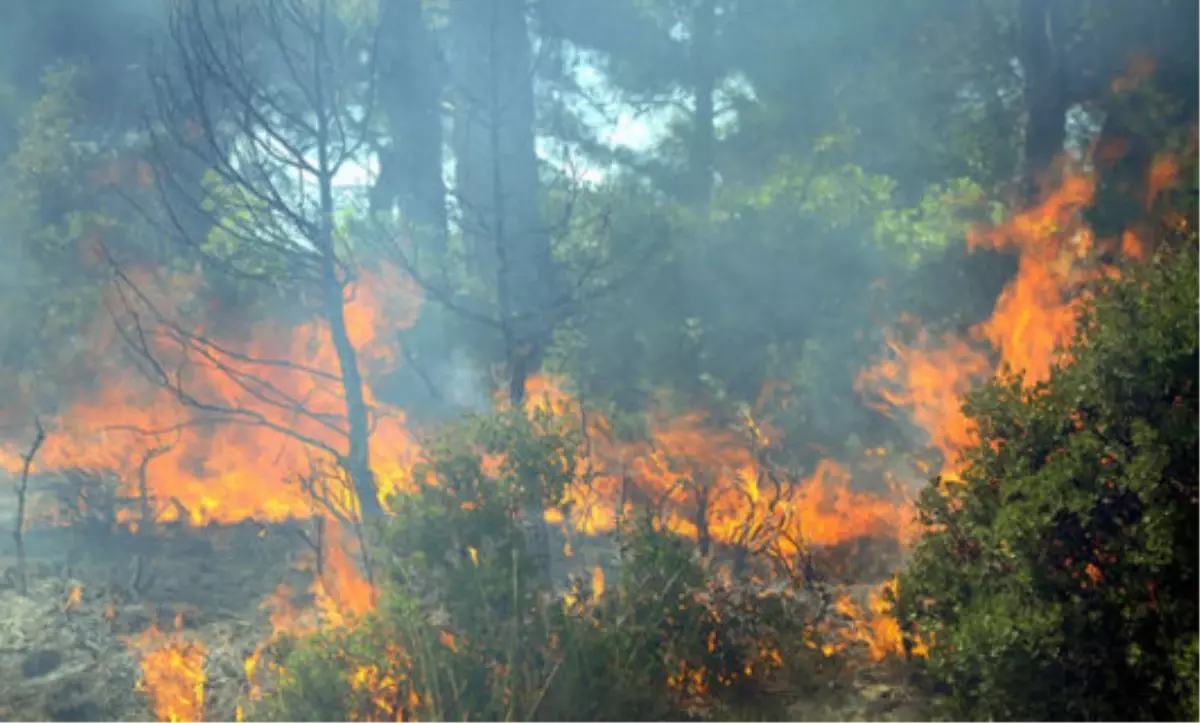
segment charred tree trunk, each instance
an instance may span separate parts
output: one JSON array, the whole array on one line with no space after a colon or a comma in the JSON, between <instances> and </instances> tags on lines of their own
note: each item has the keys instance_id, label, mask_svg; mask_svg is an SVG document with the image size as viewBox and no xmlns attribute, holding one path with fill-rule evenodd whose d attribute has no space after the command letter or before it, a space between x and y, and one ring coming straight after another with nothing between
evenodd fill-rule
<instances>
[{"instance_id":1,"label":"charred tree trunk","mask_svg":"<svg viewBox=\"0 0 1200 723\"><path fill-rule=\"evenodd\" d=\"M340 279L336 261L326 254L322 266L322 295L331 337L338 359L346 408L348 451L343 462L352 479L364 518L383 512L370 465L370 416L365 400L363 379L358 364L357 353L348 333L343 302L343 285ZM323 187L322 198L326 194Z\"/></svg>"},{"instance_id":2,"label":"charred tree trunk","mask_svg":"<svg viewBox=\"0 0 1200 723\"><path fill-rule=\"evenodd\" d=\"M715 0L698 0L690 19L690 35L688 48L690 87L694 107L690 135L687 140L687 172L680 186L681 200L694 214L694 242L669 272L684 322L690 324L705 319L704 304L708 296L706 287L715 280L711 279L706 254L714 176L716 66L715 62L716 34ZM692 349L680 361L680 377L694 395L702 398L704 393L700 380L705 371L702 360L703 347L696 344L689 334L681 342Z\"/></svg>"},{"instance_id":3,"label":"charred tree trunk","mask_svg":"<svg viewBox=\"0 0 1200 723\"><path fill-rule=\"evenodd\" d=\"M697 505L695 522L697 527L697 542L700 555L707 560L711 551L711 535L708 521L711 499L711 491L710 476L707 472L703 471L697 475L697 484L696 495Z\"/></svg>"},{"instance_id":4,"label":"charred tree trunk","mask_svg":"<svg viewBox=\"0 0 1200 723\"><path fill-rule=\"evenodd\" d=\"M524 376L536 368L540 346L553 325L555 271L551 256L549 229L541 218L538 161L535 150L535 119L533 97L533 63L523 0L454 0L451 17L455 92L454 147L456 166L456 194L461 210L463 231L474 257L475 271L493 284L499 321L512 339L504 348L514 386L523 388Z\"/></svg>"},{"instance_id":5,"label":"charred tree trunk","mask_svg":"<svg viewBox=\"0 0 1200 723\"><path fill-rule=\"evenodd\" d=\"M266 377L244 369L222 369L230 378L248 379L265 393L254 395L255 404L244 404L205 389L195 394L181 374L169 371L158 357L162 351L147 344L142 319L153 319L158 329L184 349L226 355L212 340L158 310L114 262L114 269L124 289L130 327L121 329L123 338L146 362L152 376L183 403L203 413L262 425L335 459L350 476L364 517L382 512L370 465L371 417L364 380L346 318L347 286L354 281L353 261L336 239L334 176L341 167L362 157L372 136L372 118L357 111L374 109L375 74L364 64L345 25L338 21L330 0L263 0L231 9L221 0L183 0L173 4L169 27L174 59L152 72L158 122L148 125L157 163L155 177L168 230L179 245L233 281L250 280L317 293L321 321L328 325L338 371L313 368L298 360L273 359L324 381L336 377L346 416L322 414L308 407L309 399L293 395ZM186 154L206 165L217 192L173 182L173 157ZM217 225L245 255L213 252L206 246L206 228ZM267 269L250 259L272 259ZM253 367L257 358L248 355L244 366ZM298 419L316 424L311 431Z\"/></svg>"}]
</instances>

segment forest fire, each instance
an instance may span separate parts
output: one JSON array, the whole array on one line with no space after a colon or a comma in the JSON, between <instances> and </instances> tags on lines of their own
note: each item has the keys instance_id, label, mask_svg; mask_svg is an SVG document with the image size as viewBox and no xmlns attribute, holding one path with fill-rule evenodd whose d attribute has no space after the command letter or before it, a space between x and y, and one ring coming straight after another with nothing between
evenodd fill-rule
<instances>
[{"instance_id":1,"label":"forest fire","mask_svg":"<svg viewBox=\"0 0 1200 723\"><path fill-rule=\"evenodd\" d=\"M1087 297L1089 283L1120 272L1103 258L1107 252L1129 260L1142 256L1142 245L1131 231L1118 240L1098 240L1081 216L1094 200L1097 176L1077 166L1065 165L1061 183L1049 190L1038 205L1013 214L1006 222L991 228L977 227L968 236L968 248L1013 251L1018 254L1018 274L1005 287L990 317L970 329L967 339L949 333L935 341L922 329L910 345L893 338L890 344L894 357L862 370L855 384L861 393L876 398L875 407L888 414L903 409L911 421L929 435L930 445L942 454L941 477L953 481L961 470L958 452L973 440L974 428L960 410L965 393L982 381L1004 371L1021 374L1027 388L1046 380L1074 333L1079 304ZM1157 158L1150 171L1149 186L1158 194L1172 183L1179 166L1166 158Z\"/></svg>"},{"instance_id":2,"label":"forest fire","mask_svg":"<svg viewBox=\"0 0 1200 723\"><path fill-rule=\"evenodd\" d=\"M1195 719L1200 714L1197 532L1197 257L1197 2L991 3L983 13L952 3L883 3L868 18L851 3L661 2L90 0L14 10L0 64L0 565L0 720L650 720Z\"/></svg>"},{"instance_id":3,"label":"forest fire","mask_svg":"<svg viewBox=\"0 0 1200 723\"><path fill-rule=\"evenodd\" d=\"M936 345L922 329L911 346L892 340L892 357L862 371L855 384L862 393L873 393L880 401L875 407L888 414L904 409L910 420L928 434L930 446L942 455L941 479L954 482L962 470L961 450L973 441L974 426L961 410L966 391L999 373L1020 374L1026 388L1045 381L1075 332L1079 304L1088 294L1087 284L1104 276L1120 275L1119 269L1101 260L1106 251L1129 261L1142 258L1143 246L1131 231L1120 239L1097 241L1081 214L1094 200L1097 176L1066 165L1062 183L1048 192L1040 204L1015 214L995 228L975 228L968 238L969 247L1016 251L1020 255L1017 275L1004 289L990 317L971 329L967 340L946 333ZM904 653L903 640L884 593L896 585L894 578L872 594L866 615L847 595L838 600L838 611L856 622L849 639L866 644L873 660ZM1149 169L1147 206L1178 177L1178 163L1160 156ZM907 655L921 656L926 653L922 641L912 640Z\"/></svg>"},{"instance_id":4,"label":"forest fire","mask_svg":"<svg viewBox=\"0 0 1200 723\"><path fill-rule=\"evenodd\" d=\"M330 453L339 449L344 405L337 365L325 325L314 319L293 328L273 322L257 322L245 333L248 343L209 339L202 330L182 331L181 322L168 321L147 331L149 349L160 369L179 368L155 385L136 369L108 365L93 394L84 393L58 415L58 425L39 454L37 468L47 471L75 467L111 470L122 483L121 495L131 500L147 497L153 522L164 523L183 517L192 526L305 519L315 514L311 492L296 481L317 467L330 469ZM417 307L403 279L386 270L375 276L363 276L347 303L348 328L364 366L387 369L395 361L389 335L412 324ZM387 410L375 419L375 470L382 498L405 487L416 450L401 410ZM156 279L141 274L137 289L156 310L178 308L189 301L177 295L195 285L190 276ZM353 503L335 479L325 492L336 509ZM134 505L117 511L121 522L136 526L140 510ZM20 459L6 450L0 463L11 471L19 469ZM117 356L119 348L101 349L101 355Z\"/></svg>"},{"instance_id":5,"label":"forest fire","mask_svg":"<svg viewBox=\"0 0 1200 723\"><path fill-rule=\"evenodd\" d=\"M595 411L583 415L577 402L563 391L561 381L540 375L529 382L530 407L587 423L587 453L577 464L577 480L568 491L565 502L577 531L593 534L612 531L634 495L649 500L663 509L669 529L696 540L703 535L715 543L752 547L789 558L807 544L833 546L864 537L881 536L910 540L916 531L906 501L851 491L849 469L834 460L822 460L812 474L803 479L786 479L786 472L771 467L760 457L769 436L759 423L747 415L740 430L717 429L703 413L695 412L671 418L659 416L651 423L649 440L625 442L614 440L609 422Z\"/></svg>"},{"instance_id":6,"label":"forest fire","mask_svg":"<svg viewBox=\"0 0 1200 723\"><path fill-rule=\"evenodd\" d=\"M328 469L341 440L342 399L337 364L323 324L313 321L291 328L263 322L250 327L244 344L211 341L198 331L168 331L154 339L154 351L187 371L164 379L179 386L153 387L136 375L111 378L66 409L36 463L41 471L83 466L112 470L121 481L123 495L148 504L149 521L135 505L117 511L117 520L131 527L178 520L194 527L328 517L321 561L310 560L312 609L294 607L290 590L283 585L263 604L271 609L272 638L340 627L373 608L375 593L352 558L352 542L334 518L356 509L353 490L334 472L326 486L314 486L311 473ZM919 534L910 499L900 489L891 497L852 491L848 465L824 458L809 475L795 479L768 464L763 453L778 434L747 413L740 429L720 428L701 412L652 419L647 440L617 441L607 418L581 408L555 377L537 376L528 381L529 406L582 426L587 441L562 508L547 510L547 518L588 534L611 532L636 498L656 505L671 531L699 541L749 549L788 560L809 546L832 547L863 538L890 537L907 544ZM1005 287L990 318L972 328L967 339L918 331L913 344L891 341L892 357L861 372L857 384L885 412L905 411L943 457L942 476L953 480L961 470L958 455L975 432L960 409L964 395L979 382L1004 369L1020 372L1028 386L1044 380L1073 332L1077 305L1089 282L1114 270L1099 261L1100 252L1116 250L1136 259L1142 250L1130 234L1117 243L1098 242L1079 217L1095 196L1095 176L1071 169L1040 204L991 229L976 229L969 245L1019 253L1018 275ZM129 643L140 659L143 687L161 720L201 720L204 702L204 646L152 627ZM418 307L404 280L387 271L361 279L346 307L349 329L365 368L390 369L398 362L388 336L412 324ZM383 497L409 488L419 450L400 410L384 410L368 391L368 403L376 408L373 463ZM871 659L924 654L919 640L905 645L884 593L894 581L874 592L865 611L843 595L837 610L853 622L843 644L864 644ZM266 641L244 663L256 698ZM1160 190L1170 185L1174 167L1163 160L1151 170L1151 186ZM365 667L354 674L355 686L397 687ZM156 306L170 306L167 291L190 288L183 279L159 285ZM596 567L592 585L598 597L604 590L603 571ZM192 414L207 408L221 410L220 421ZM20 457L9 452L0 462L16 470ZM398 288L403 303L382 295ZM411 313L384 313L399 306Z\"/></svg>"},{"instance_id":7,"label":"forest fire","mask_svg":"<svg viewBox=\"0 0 1200 723\"><path fill-rule=\"evenodd\" d=\"M353 492L332 474L332 487L306 487L301 481L331 466L323 448L337 449L339 429L328 420L340 418L337 366L322 323L314 321L291 328L260 322L247 331L245 343L211 340L198 330L183 331L167 321L149 349L165 368L175 363L187 371L152 384L136 372L111 369L94 394L84 394L64 411L37 460L38 472L77 467L110 470L127 505L114 511L117 521L131 528L177 521L196 527L252 521L271 523L353 511ZM781 487L769 479L748 440L731 431L713 430L702 414L656 421L650 442L616 444L609 440L605 419L591 415L595 446L580 468L580 482L571 495L595 505L574 521L581 532L610 532L618 515L620 479L629 478L644 495L664 501L672 529L695 538L702 530L715 542L747 544L769 542L779 555L793 555L803 540L832 545L865 534L894 534L905 513L888 501L849 493L845 468L825 462L810 481ZM264 604L271 608L272 639L344 625L373 606L375 593L349 555L350 542L333 518L326 523L321 563L306 562L313 575L311 609L296 608L290 590L281 586ZM128 642L142 666L142 687L161 720L203 719L205 646L154 626ZM384 314L376 287L398 283L365 277L346 306L348 322L364 366L385 369L396 362L389 346L376 341L412 322L411 316ZM405 426L402 410L390 410L376 419L374 465L384 495L403 488L419 450ZM194 290L194 278L171 278L154 283L146 276L137 283L152 308L172 308L187 302L170 295ZM530 380L532 407L553 398L554 412L578 414L573 402L547 377ZM254 698L264 664L265 642L245 661ZM698 518L697 492L707 495L705 516ZM19 467L19 454L4 458L5 466ZM369 670L354 678L361 686L372 679ZM227 412L205 417L206 407Z\"/></svg>"}]
</instances>

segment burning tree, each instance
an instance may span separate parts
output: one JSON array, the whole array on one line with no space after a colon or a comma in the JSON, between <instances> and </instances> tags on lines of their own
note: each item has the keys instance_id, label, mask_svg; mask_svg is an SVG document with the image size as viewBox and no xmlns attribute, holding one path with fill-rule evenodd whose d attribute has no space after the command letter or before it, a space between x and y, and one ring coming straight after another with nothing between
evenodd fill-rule
<instances>
[{"instance_id":1,"label":"burning tree","mask_svg":"<svg viewBox=\"0 0 1200 723\"><path fill-rule=\"evenodd\" d=\"M364 516L382 510L371 466L371 436L378 419L363 377L360 347L364 340L348 310L368 293L375 298L388 283L375 277L365 283L353 242L339 230L339 215L354 209L337 181L340 172L362 162L371 137L374 97L371 45L355 37L329 0L272 0L246 4L203 0L183 0L171 12L168 53L153 75L156 111L149 125L150 153L161 204L155 215L172 241L205 270L218 271L226 286L264 284L309 309L319 318L320 334L309 342L333 348L333 358L322 364L321 355L254 350L218 341L209 331L180 321L179 303L163 303L163 296L177 296L175 288L154 290L146 275L123 259L110 258L117 270L118 326L151 378L210 422L228 422L266 427L331 455L348 474ZM180 163L198 163L208 170L199 189L179 182ZM237 394L209 394L197 384L198 376L221 387Z\"/></svg>"},{"instance_id":2,"label":"burning tree","mask_svg":"<svg viewBox=\"0 0 1200 723\"><path fill-rule=\"evenodd\" d=\"M1047 380L1031 385L1017 375L996 380L968 398L965 413L978 427L978 442L965 450L969 462L957 480L926 489L919 508L931 531L920 540L901 579L898 611L902 622L929 638L929 673L947 687L946 712L957 717L1005 719L1159 719L1196 716L1197 516L1197 263L1194 233L1180 250L1162 254L1121 280L1105 283L1081 318L1067 361L1055 366Z\"/></svg>"}]
</instances>

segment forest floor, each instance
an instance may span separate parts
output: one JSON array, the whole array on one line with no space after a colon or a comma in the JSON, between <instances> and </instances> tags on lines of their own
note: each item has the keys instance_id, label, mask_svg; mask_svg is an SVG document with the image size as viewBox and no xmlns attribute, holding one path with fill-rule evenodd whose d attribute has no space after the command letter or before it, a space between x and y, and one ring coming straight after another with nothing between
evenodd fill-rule
<instances>
[{"instance_id":1,"label":"forest floor","mask_svg":"<svg viewBox=\"0 0 1200 723\"><path fill-rule=\"evenodd\" d=\"M237 705L249 691L242 664L271 633L268 615L261 604L282 582L294 590L306 590L310 578L289 562L304 548L294 526L263 527L249 524L204 530L177 529L172 536L138 536L127 533L88 534L72 528L39 529L28 533L28 593L19 592L11 536L0 530L0 571L7 571L0 581L0 720L152 720L156 715L138 689L139 671L131 647L152 624L165 631L173 630L177 619L187 638L205 645L205 715L208 720L234 720ZM921 720L927 718L925 702L908 682L908 668L900 662L870 663L864 658L852 662L850 677L830 682L826 693L797 704L791 711L793 720ZM872 585L850 587L851 596L865 597Z\"/></svg>"}]
</instances>

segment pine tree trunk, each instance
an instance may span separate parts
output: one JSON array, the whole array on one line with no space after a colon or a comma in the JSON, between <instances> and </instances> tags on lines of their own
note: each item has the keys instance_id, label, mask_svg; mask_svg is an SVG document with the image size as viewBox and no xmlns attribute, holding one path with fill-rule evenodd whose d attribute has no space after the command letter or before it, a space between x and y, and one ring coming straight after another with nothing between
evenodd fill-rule
<instances>
[{"instance_id":1,"label":"pine tree trunk","mask_svg":"<svg viewBox=\"0 0 1200 723\"><path fill-rule=\"evenodd\" d=\"M500 323L508 380L508 398L515 409L524 405L527 377L537 369L541 352L554 328L552 303L555 297L555 271L551 255L549 229L541 218L538 161L535 151L535 125L532 54L523 0L453 0L450 14L455 111L454 144L456 167L456 195L463 214L463 230L475 265L472 271L494 284L496 314ZM543 513L544 495L540 479L531 475L525 482L522 516L537 569L535 578L543 590L551 587L549 536Z\"/></svg>"}]
</instances>

